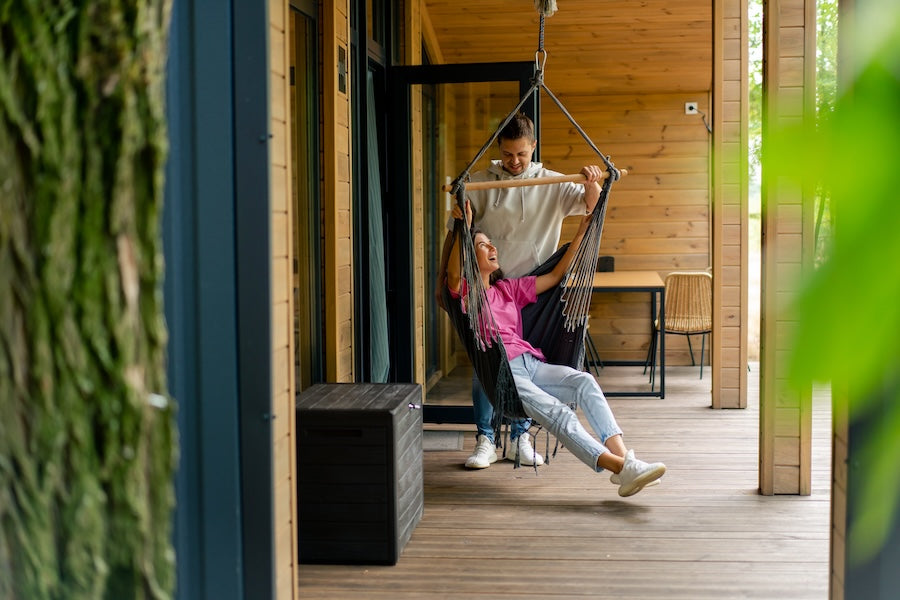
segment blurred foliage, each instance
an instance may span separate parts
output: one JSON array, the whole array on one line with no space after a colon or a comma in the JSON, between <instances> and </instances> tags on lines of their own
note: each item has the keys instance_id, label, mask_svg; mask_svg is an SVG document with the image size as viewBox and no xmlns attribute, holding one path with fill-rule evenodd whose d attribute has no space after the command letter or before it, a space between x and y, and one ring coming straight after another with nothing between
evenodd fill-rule
<instances>
[{"instance_id":1,"label":"blurred foliage","mask_svg":"<svg viewBox=\"0 0 900 600\"><path fill-rule=\"evenodd\" d=\"M764 156L764 167L775 171L776 176L801 177L807 182L819 182L831 193L835 223L833 236L824 263L810 274L794 308L799 323L790 364L793 383L801 387L813 381L834 381L837 400L847 399L850 420L865 418L877 425L851 463L855 481L861 482L849 515L848 555L854 562L867 560L877 553L897 521L900 501L900 365L896 336L900 330L900 268L895 264L900 257L900 208L895 167L900 148L900 2L856 2L853 20L842 21L840 91L833 100L834 111L822 119L813 136L799 129L779 131L773 135L772 153Z\"/></svg>"},{"instance_id":2,"label":"blurred foliage","mask_svg":"<svg viewBox=\"0 0 900 600\"><path fill-rule=\"evenodd\" d=\"M823 126L833 114L837 95L838 29L838 0L817 0L816 5L817 16L816 53L816 119L817 127ZM827 186L819 184L816 188L815 227L815 260L817 267L823 260L832 234L831 201L830 192Z\"/></svg>"},{"instance_id":3,"label":"blurred foliage","mask_svg":"<svg viewBox=\"0 0 900 600\"><path fill-rule=\"evenodd\" d=\"M815 107L817 124L824 123L834 110L837 88L838 14L838 0L816 0L817 25L816 38L816 95ZM759 181L761 168L762 112L763 86L762 78L763 58L763 9L762 0L750 0L748 7L749 82L748 91L749 118L748 123L749 153L749 167L752 181ZM816 265L822 262L831 234L831 215L829 190L820 184L816 189L815 215Z\"/></svg>"},{"instance_id":4,"label":"blurred foliage","mask_svg":"<svg viewBox=\"0 0 900 600\"><path fill-rule=\"evenodd\" d=\"M752 179L758 180L761 160L762 109L762 0L750 0L748 4L748 33L749 55L748 75L749 79L748 92L749 117L748 124L749 150L749 161Z\"/></svg>"}]
</instances>

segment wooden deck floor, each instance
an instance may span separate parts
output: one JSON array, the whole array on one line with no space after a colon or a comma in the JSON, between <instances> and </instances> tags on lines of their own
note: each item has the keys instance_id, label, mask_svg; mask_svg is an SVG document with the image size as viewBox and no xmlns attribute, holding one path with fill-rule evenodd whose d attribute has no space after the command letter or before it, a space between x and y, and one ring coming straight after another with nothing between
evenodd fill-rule
<instances>
[{"instance_id":1,"label":"wooden deck floor","mask_svg":"<svg viewBox=\"0 0 900 600\"><path fill-rule=\"evenodd\" d=\"M613 398L609 401L625 433L626 443L647 461L665 461L669 470L660 484L625 500L618 496L606 473L596 475L564 449L537 471L502 461L483 471L468 471L461 466L475 443L470 431L461 437L464 448L424 452L425 513L396 566L300 565L299 588L301 598L403 599L408 598L534 598L715 599L744 598L825 600L828 592L830 469L830 399L826 389L816 392L813 428L813 467L812 496L758 496L758 395L754 364L749 405L747 410L711 410L708 379L698 380L696 367L667 368L667 398ZM428 399L468 394L468 379L450 377ZM607 367L601 375L601 384L615 385L629 368ZM545 440L542 433L537 444L543 453Z\"/></svg>"}]
</instances>

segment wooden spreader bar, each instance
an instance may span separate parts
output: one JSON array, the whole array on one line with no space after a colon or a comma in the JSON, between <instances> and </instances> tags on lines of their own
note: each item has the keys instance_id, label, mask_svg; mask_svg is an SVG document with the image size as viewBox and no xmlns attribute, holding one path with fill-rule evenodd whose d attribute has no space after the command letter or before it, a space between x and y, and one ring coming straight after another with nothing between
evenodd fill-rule
<instances>
[{"instance_id":1,"label":"wooden spreader bar","mask_svg":"<svg viewBox=\"0 0 900 600\"><path fill-rule=\"evenodd\" d=\"M580 173L574 174L550 176L530 178L475 182L467 182L465 186L467 190L478 190L508 188L543 185L566 182L585 183L586 177ZM440 190L444 192L450 192L452 188L452 184L444 184ZM601 179L605 179L609 177L609 171L604 171ZM627 170L620 170L621 175L627 175Z\"/></svg>"}]
</instances>

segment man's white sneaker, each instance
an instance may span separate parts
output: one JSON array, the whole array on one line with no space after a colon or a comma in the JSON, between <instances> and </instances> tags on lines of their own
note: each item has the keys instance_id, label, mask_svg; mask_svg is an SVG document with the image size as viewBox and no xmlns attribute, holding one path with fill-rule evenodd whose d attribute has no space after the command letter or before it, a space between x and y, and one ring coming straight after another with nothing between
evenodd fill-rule
<instances>
[{"instance_id":1,"label":"man's white sneaker","mask_svg":"<svg viewBox=\"0 0 900 600\"><path fill-rule=\"evenodd\" d=\"M540 454L536 453L530 442L530 435L527 433L522 433L516 440L512 440L505 448L505 458L515 462L517 451L519 455L520 464L530 466L535 465L540 466L544 464L543 458Z\"/></svg>"},{"instance_id":2,"label":"man's white sneaker","mask_svg":"<svg viewBox=\"0 0 900 600\"><path fill-rule=\"evenodd\" d=\"M618 492L620 496L627 497L637 493L646 486L662 477L666 470L664 463L647 463L635 458L633 450L628 450L625 457L624 465L619 475L620 486Z\"/></svg>"},{"instance_id":3,"label":"man's white sneaker","mask_svg":"<svg viewBox=\"0 0 900 600\"><path fill-rule=\"evenodd\" d=\"M489 467L493 463L497 461L497 456L494 442L482 434L477 434L477 442L473 454L469 457L465 463L465 467L472 469L481 469Z\"/></svg>"}]
</instances>

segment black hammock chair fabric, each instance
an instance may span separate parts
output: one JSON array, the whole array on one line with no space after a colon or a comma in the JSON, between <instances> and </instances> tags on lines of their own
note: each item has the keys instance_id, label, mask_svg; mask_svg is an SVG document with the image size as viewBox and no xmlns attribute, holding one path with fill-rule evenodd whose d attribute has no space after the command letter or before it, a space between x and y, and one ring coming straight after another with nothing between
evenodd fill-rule
<instances>
[{"instance_id":1,"label":"black hammock chair fabric","mask_svg":"<svg viewBox=\"0 0 900 600\"><path fill-rule=\"evenodd\" d=\"M479 342L470 324L470 317L462 308L461 298L453 298L445 285L443 292L444 305L463 344L477 376L493 408L492 427L499 432L504 418L519 419L527 417L516 389L504 346L497 335L487 335L488 340ZM558 285L538 295L537 301L522 309L523 336L530 344L544 353L547 362L579 368L583 364L585 325L577 325L572 331L566 328L561 307L562 286ZM550 258L528 274L536 276L550 272L566 252L567 244L555 252Z\"/></svg>"}]
</instances>

